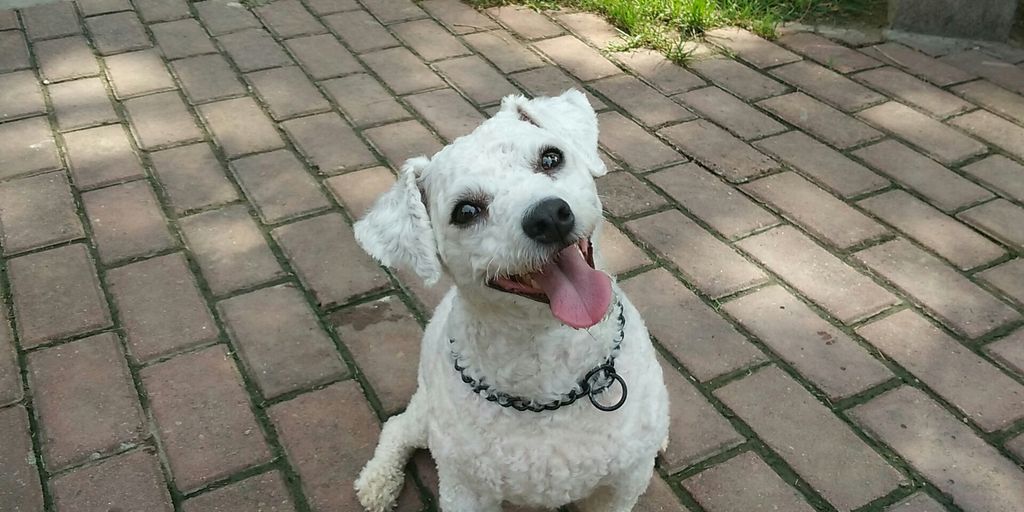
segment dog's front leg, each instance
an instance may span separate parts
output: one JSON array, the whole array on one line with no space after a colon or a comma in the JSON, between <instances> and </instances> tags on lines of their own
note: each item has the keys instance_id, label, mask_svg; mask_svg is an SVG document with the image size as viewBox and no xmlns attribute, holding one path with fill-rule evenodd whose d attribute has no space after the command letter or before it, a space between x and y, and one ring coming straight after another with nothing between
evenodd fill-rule
<instances>
[{"instance_id":1,"label":"dog's front leg","mask_svg":"<svg viewBox=\"0 0 1024 512\"><path fill-rule=\"evenodd\" d=\"M461 476L459 471L439 462L438 467L440 508L442 512L502 512L501 500L492 496L484 496L483 490L478 488Z\"/></svg>"},{"instance_id":2,"label":"dog's front leg","mask_svg":"<svg viewBox=\"0 0 1024 512\"><path fill-rule=\"evenodd\" d=\"M417 448L426 448L426 433L425 400L422 392L418 390L411 399L406 411L389 419L384 425L373 457L365 466L354 483L358 499L365 509L371 512L385 512L391 509L404 483L404 468L409 458Z\"/></svg>"},{"instance_id":3,"label":"dog's front leg","mask_svg":"<svg viewBox=\"0 0 1024 512\"><path fill-rule=\"evenodd\" d=\"M600 487L590 496L576 505L576 509L580 512L628 512L632 511L639 498L646 490L653 475L654 459L636 465L631 469L623 472L610 479L610 483Z\"/></svg>"}]
</instances>

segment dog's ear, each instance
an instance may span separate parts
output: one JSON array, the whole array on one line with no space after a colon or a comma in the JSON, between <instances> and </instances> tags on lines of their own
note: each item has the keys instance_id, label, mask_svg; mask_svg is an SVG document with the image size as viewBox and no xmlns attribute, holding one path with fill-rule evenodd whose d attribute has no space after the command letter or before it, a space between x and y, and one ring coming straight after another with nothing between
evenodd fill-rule
<instances>
[{"instance_id":1,"label":"dog's ear","mask_svg":"<svg viewBox=\"0 0 1024 512\"><path fill-rule=\"evenodd\" d=\"M598 125L596 115L585 94L575 89L570 89L556 97L544 97L528 100L520 95L511 95L504 98L502 102L501 111L512 112L522 120L559 134L571 134L568 140L576 145L587 160L586 165L594 177L605 175L607 170L598 152Z\"/></svg>"},{"instance_id":2,"label":"dog's ear","mask_svg":"<svg viewBox=\"0 0 1024 512\"><path fill-rule=\"evenodd\" d=\"M411 269L429 285L433 284L441 277L441 267L434 235L422 193L418 185L418 178L429 162L427 157L418 157L406 161L398 179L392 188L379 197L363 218L354 224L355 238L363 249L382 264L391 267L405 267Z\"/></svg>"}]
</instances>

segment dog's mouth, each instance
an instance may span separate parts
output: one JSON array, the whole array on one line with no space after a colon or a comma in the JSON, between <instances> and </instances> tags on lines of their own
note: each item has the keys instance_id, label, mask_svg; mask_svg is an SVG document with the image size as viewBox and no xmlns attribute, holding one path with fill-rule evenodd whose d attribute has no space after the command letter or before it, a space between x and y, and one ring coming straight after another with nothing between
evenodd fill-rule
<instances>
[{"instance_id":1,"label":"dog's mouth","mask_svg":"<svg viewBox=\"0 0 1024 512\"><path fill-rule=\"evenodd\" d=\"M562 249L538 270L514 275L495 277L488 282L488 286L500 291L517 295L548 304L554 316L567 325L576 328L588 328L598 323L606 314L611 301L611 283L608 275L594 268L593 245L589 238L585 238Z\"/></svg>"}]
</instances>

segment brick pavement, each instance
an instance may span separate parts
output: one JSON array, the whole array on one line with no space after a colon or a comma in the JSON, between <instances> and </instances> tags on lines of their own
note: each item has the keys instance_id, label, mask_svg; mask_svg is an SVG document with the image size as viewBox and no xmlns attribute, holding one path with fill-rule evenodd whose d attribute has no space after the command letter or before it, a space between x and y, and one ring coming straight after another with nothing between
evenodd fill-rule
<instances>
[{"instance_id":1,"label":"brick pavement","mask_svg":"<svg viewBox=\"0 0 1024 512\"><path fill-rule=\"evenodd\" d=\"M601 143L613 172L598 181L605 205L607 265L643 312L661 353L672 400L672 442L638 511L1019 511L1024 498L1024 266L1024 52L971 49L944 55L891 42L860 40L858 48L806 33L787 34L774 44L739 29L715 30L707 41L727 50L679 68L652 51L602 52L617 33L596 16L501 7L478 12L454 0L280 0L249 10L231 4L177 0L80 0L0 13L0 340L0 511L355 511L350 481L371 452L381 421L401 409L413 390L420 330L444 290L377 267L354 243L350 224L391 181L402 159L434 150L478 124L507 92L544 94L582 85L600 111ZM436 476L427 455L414 460L399 511L435 510Z\"/></svg>"}]
</instances>

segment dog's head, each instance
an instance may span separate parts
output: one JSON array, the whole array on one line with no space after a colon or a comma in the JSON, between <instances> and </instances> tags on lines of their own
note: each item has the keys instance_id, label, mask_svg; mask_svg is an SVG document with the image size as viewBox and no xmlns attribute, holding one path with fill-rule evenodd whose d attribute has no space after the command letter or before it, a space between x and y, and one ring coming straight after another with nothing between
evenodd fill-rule
<instances>
[{"instance_id":1,"label":"dog's head","mask_svg":"<svg viewBox=\"0 0 1024 512\"><path fill-rule=\"evenodd\" d=\"M591 238L600 223L602 210L593 178L607 172L597 150L598 127L595 114L584 94L572 89L557 97L528 100L521 96L506 96L498 113L469 134L454 141L431 158L420 157L407 160L396 183L355 226L356 239L367 252L385 265L409 267L430 284L438 279L445 268L460 288L474 287L485 294L486 300L524 302L528 299L549 304L553 314L565 324L581 329L596 324L606 315L611 298L610 278L595 269Z\"/></svg>"}]
</instances>

